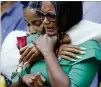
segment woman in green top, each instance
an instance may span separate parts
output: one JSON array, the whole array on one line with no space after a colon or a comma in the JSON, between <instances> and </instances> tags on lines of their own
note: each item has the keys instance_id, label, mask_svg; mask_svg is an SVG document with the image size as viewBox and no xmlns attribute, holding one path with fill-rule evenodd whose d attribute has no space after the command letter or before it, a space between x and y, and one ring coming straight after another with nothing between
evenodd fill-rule
<instances>
[{"instance_id":1,"label":"woman in green top","mask_svg":"<svg viewBox=\"0 0 101 87\"><path fill-rule=\"evenodd\" d=\"M82 59L77 59L77 60L73 62L67 61L63 59L59 58L56 57L56 52L54 52L54 46L56 42L56 37L52 37L55 36L57 34L63 34L63 32L64 31L65 31L64 26L58 28L59 33L57 32L56 27L56 21L54 12L55 10L53 4L49 2L42 2L41 10L44 12L38 11L37 10L38 16L42 18L43 22L46 32L46 34L37 39L34 43L38 49L43 55L44 56L44 60L39 61L33 64L30 69L30 73L34 73L41 72L47 80L48 86L57 87L90 87L90 85L98 69L98 61L94 58L98 58L101 57L101 51L99 49L99 44L95 41L87 41L84 43L79 45L87 48L86 50L87 54L83 55L79 55L82 56ZM21 73L24 75L26 74L26 70ZM52 14L51 19L49 15L49 14ZM60 29L64 29L62 30L60 32ZM65 15L62 16L65 17ZM44 13L46 14L43 14ZM70 29L70 26L69 27ZM60 39L61 41L61 38ZM59 48L59 45L58 46Z\"/></svg>"},{"instance_id":2,"label":"woman in green top","mask_svg":"<svg viewBox=\"0 0 101 87\"><path fill-rule=\"evenodd\" d=\"M60 42L62 37L57 37L58 41L56 43L56 35L64 35L65 29L65 28L69 28L68 29L74 25L72 23L71 26L67 26L65 22L65 20L63 24L60 23L59 24L57 20L58 29L57 31L56 24L56 16L59 16L57 13L55 17L55 11L57 8L55 9L53 4L50 2L42 2L41 9L37 11L38 16L42 19L44 27L45 27L46 34L40 37L36 40L33 43L42 54L44 59L44 60L39 61L33 64L30 69L30 73L34 73L41 72L47 80L48 86L57 87L90 87L92 81L95 75L98 70L98 61L95 59L101 57L101 51L99 45L96 41L92 40L89 40L79 45L80 46L85 47L87 53L84 55L79 55L82 56L82 59L77 59L76 61L72 62L65 60L66 59L57 58L57 49L55 49L60 47ZM66 16L64 12L63 15L64 20L68 17ZM23 75L26 74L26 70L22 72ZM65 2L63 8L65 9ZM63 25L61 26L58 25L60 24L60 25ZM58 45L55 44L58 43ZM55 46L56 48L53 47ZM51 14L51 18L50 16Z\"/></svg>"},{"instance_id":3,"label":"woman in green top","mask_svg":"<svg viewBox=\"0 0 101 87\"><path fill-rule=\"evenodd\" d=\"M29 2L28 6L24 8L24 16L27 23L29 33L30 33L27 38L27 45L31 43L33 39L34 40L37 36L38 38L39 34L43 34L44 32L43 31L43 27L42 20L39 20L41 19L37 16L35 11L36 9L35 10L36 6L35 8L37 2ZM76 58L76 55L74 55L71 53L73 49L75 50L73 52L81 53L81 55L83 51L81 51L81 49L77 47L73 46L71 47L67 47L70 48L71 48L71 52L70 51L68 55L70 55ZM24 76L23 79L27 79L26 78L26 77L30 77L29 78L35 75L33 74L28 74ZM63 39L63 42L69 42L67 38L68 38L65 34L66 38ZM35 55L40 55L40 53L37 49L35 53L37 54ZM24 81L27 85L29 80L30 82L30 78L28 81L28 78L27 81L25 80ZM34 55L33 60L35 61L39 58L35 58L35 56ZM70 58L71 61L75 61L75 59L72 59ZM12 77L16 75L14 73ZM16 33L17 34L16 32L11 33L13 34ZM10 36L14 37L12 35ZM32 61L32 60L33 59L29 60ZM19 30L18 34L19 32L20 32ZM10 37L9 39L11 39ZM17 81L17 78L16 79Z\"/></svg>"}]
</instances>

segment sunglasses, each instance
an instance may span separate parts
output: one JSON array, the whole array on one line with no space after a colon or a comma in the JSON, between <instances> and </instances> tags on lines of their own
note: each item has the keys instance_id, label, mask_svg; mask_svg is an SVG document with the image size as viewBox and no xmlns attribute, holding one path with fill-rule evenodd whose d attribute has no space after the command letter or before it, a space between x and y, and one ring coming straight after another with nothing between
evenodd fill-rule
<instances>
[{"instance_id":1,"label":"sunglasses","mask_svg":"<svg viewBox=\"0 0 101 87\"><path fill-rule=\"evenodd\" d=\"M36 9L36 14L42 19L40 20L44 20L44 19L46 16L48 20L51 21L55 21L56 15L57 14L53 12L45 14L41 11L37 10Z\"/></svg>"}]
</instances>

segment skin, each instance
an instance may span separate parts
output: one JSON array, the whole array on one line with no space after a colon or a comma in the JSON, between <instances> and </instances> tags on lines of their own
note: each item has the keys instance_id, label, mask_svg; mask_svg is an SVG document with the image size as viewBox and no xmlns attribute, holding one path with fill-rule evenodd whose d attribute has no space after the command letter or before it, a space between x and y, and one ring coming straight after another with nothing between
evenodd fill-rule
<instances>
[{"instance_id":1,"label":"skin","mask_svg":"<svg viewBox=\"0 0 101 87\"><path fill-rule=\"evenodd\" d=\"M47 18L46 16L43 22L45 30L48 35L52 36L56 35L57 32L56 27L56 19L53 20L55 21L49 21ZM55 10L52 4L51 6L48 1L47 4L43 3L42 4L42 9L41 7L42 12L46 13L45 14L53 12L55 13Z\"/></svg>"},{"instance_id":2,"label":"skin","mask_svg":"<svg viewBox=\"0 0 101 87\"><path fill-rule=\"evenodd\" d=\"M35 9L27 7L27 8L24 9L24 17L28 25L26 26L28 26L28 30L30 34L33 33L37 33L37 32L41 34L43 33L43 23L39 26L35 26L37 25L33 24L33 21L37 20L42 21L40 19L36 14L36 13ZM39 51L37 49L33 44L29 44L31 45L28 45L20 49L20 54L22 55L19 61L22 62L23 59L24 64L26 62L31 63L34 57L34 60L37 60L41 58L37 57L41 55ZM30 53L29 51L30 49Z\"/></svg>"},{"instance_id":3,"label":"skin","mask_svg":"<svg viewBox=\"0 0 101 87\"><path fill-rule=\"evenodd\" d=\"M20 53L22 54L20 61L21 62L23 58L25 63L27 61L32 61L32 58L35 57L36 57L35 54L35 48L37 47L37 51L38 49L43 55L47 65L47 69L49 76L50 82L52 86L53 87L69 87L69 79L68 77L62 70L55 55L53 51L54 43L55 45L55 40L53 36L55 36L57 33L56 26L56 22L55 18L54 21L49 21L46 16L44 20L43 19L43 24L45 28L46 34L41 37L35 41L35 42L36 46L36 47L35 46L35 45L31 44L30 46L25 46L25 47L20 49ZM82 49L78 48L80 47L74 46L68 46L65 44L61 46L59 51L59 55L62 57L71 61L76 61L74 60L73 60L66 56L70 55L76 58L79 58L74 54L72 52L78 53L82 53ZM54 12L55 10L53 5L49 2L44 2L43 1L41 10L46 14L50 12ZM29 18L32 16L28 17L30 16L26 17L26 15L27 14L23 15L27 18L24 18L29 21L27 22L31 24L30 20L31 21L33 21L33 18ZM64 46L65 48L63 51ZM59 81L57 80L62 79ZM51 38L49 37L50 35L51 37ZM34 16L33 14L32 17ZM70 39L69 36L68 38ZM53 68L54 66L54 70ZM37 16L36 17L37 19ZM45 49L46 48L48 49Z\"/></svg>"},{"instance_id":4,"label":"skin","mask_svg":"<svg viewBox=\"0 0 101 87\"><path fill-rule=\"evenodd\" d=\"M18 82L14 83L8 87L45 87L46 86L43 86L43 82L44 84L45 80L41 73L36 73L38 74L28 74L24 76L23 77L21 80L22 82L26 84L26 86L25 86L22 84ZM27 79L27 80L26 81L26 79ZM27 85L28 85L29 86L27 86Z\"/></svg>"},{"instance_id":5,"label":"skin","mask_svg":"<svg viewBox=\"0 0 101 87\"><path fill-rule=\"evenodd\" d=\"M35 25L33 22L33 21L38 20L37 22L42 21L40 19L36 14L36 13L35 9L27 7L27 8L24 9L24 17L28 25L26 26L29 28L27 28L30 34L33 33L37 33L37 32L41 34L43 33L43 25L41 22L40 26ZM22 82L29 86L34 87L32 86L37 87L41 87L45 81L45 80L41 73L36 73L38 74L28 74L24 76L21 78ZM28 57L30 57L30 53L35 52L33 53L35 54L31 56L35 56L36 59L33 60L37 60L36 61L40 58L37 56L41 54L40 53L36 48L37 47L33 47L33 50L32 48L31 52L30 51L26 57L27 58L29 58L29 60L30 64L33 59L31 57L31 59ZM24 86L18 83L20 82L17 82L13 84L9 87L22 87ZM30 45L29 49L30 47L31 49L33 45ZM22 52L24 51L20 51L20 55ZM24 50L26 47L25 45ZM24 59L23 61L25 61ZM45 87L44 85L43 87Z\"/></svg>"},{"instance_id":6,"label":"skin","mask_svg":"<svg viewBox=\"0 0 101 87\"><path fill-rule=\"evenodd\" d=\"M58 62L57 57L56 58L54 51L53 53L53 49L56 39L54 42L54 39L50 37L49 36L49 35L53 36L56 35L56 27L55 23L57 22L53 21L55 22L51 22L45 17L44 21L43 22L46 32L46 34L36 40L35 43L38 49L40 50L44 57L46 63L48 75L49 75L49 79L52 86L53 87L70 87L70 82L69 78L64 72L61 68ZM54 7L51 2L42 2L42 6L41 9L44 13L48 13L49 11L53 11L55 10ZM50 32L50 31L47 30L50 28L50 25L54 30ZM48 8L52 8L48 10L47 10Z\"/></svg>"},{"instance_id":7,"label":"skin","mask_svg":"<svg viewBox=\"0 0 101 87\"><path fill-rule=\"evenodd\" d=\"M43 33L43 26L42 22L38 16L36 14L36 10L32 8L27 7L27 8L24 9L24 16L25 20L27 23L28 30L30 34L32 33L36 33L37 32L41 34ZM34 24L34 21L37 20L38 25L41 21L41 24L38 26ZM30 14L29 15L29 13L30 13Z\"/></svg>"},{"instance_id":8,"label":"skin","mask_svg":"<svg viewBox=\"0 0 101 87\"><path fill-rule=\"evenodd\" d=\"M40 57L40 52L36 49L35 45L31 44L29 45L28 45L20 49L21 58L20 58L19 62L21 63L23 59L24 64L26 62L30 63L33 59L36 60L35 58L38 56ZM29 28L28 29L30 33L35 33L37 32L42 34L43 29L41 28L43 28L43 24L39 26L36 26L31 23L33 20L38 19L39 19L36 14L35 10L31 8L25 8L24 11L24 15L26 22L27 20L28 26L29 24L31 25L27 27ZM59 50L59 54L58 52L59 56L60 56L66 59L72 61L76 61L66 56L74 56L72 57L76 58L78 57L74 54L72 53L81 53L82 55L82 49L81 49L78 47L73 46L72 45L71 50L73 50L68 53L64 51L70 51L66 49L69 49L68 48L68 46L65 46L66 50L65 48L63 52L61 51L63 50ZM45 29L45 30L49 36L55 36L57 31L56 30L56 19L53 20L55 21L48 21L48 20L45 16L45 20L43 21ZM43 5L42 9L43 13L45 11L47 15L47 12L55 12L55 10L53 6L47 6L49 5L48 3L46 7L46 5ZM65 33L63 40L62 39L61 44L66 44L71 42L71 41L68 35L66 34ZM61 49L63 46L60 46ZM43 9L45 8L46 10Z\"/></svg>"},{"instance_id":9,"label":"skin","mask_svg":"<svg viewBox=\"0 0 101 87\"><path fill-rule=\"evenodd\" d=\"M35 9L27 7L27 8L24 9L24 17L28 25L26 26L28 26L28 30L30 34L33 33L37 33L37 32L41 34L43 33L43 23L39 26L35 26L37 25L33 24L33 21L37 20L42 21L40 19L36 14L36 13ZM29 57L29 61L27 62L31 62L33 60L32 57L35 56L35 57L41 54L40 53L36 48L35 45L34 47L32 43L29 47L29 49L32 48L34 49L31 49L31 50L26 57L26 58L23 59L24 61L25 63ZM26 53L22 54L24 49L25 49L28 47L26 46L20 50L20 52L22 55L21 60L19 61L21 61L23 57L23 56L27 55L25 54ZM34 51L34 53L31 57L31 55ZM30 14L29 15L29 13L30 13Z\"/></svg>"},{"instance_id":10,"label":"skin","mask_svg":"<svg viewBox=\"0 0 101 87\"><path fill-rule=\"evenodd\" d=\"M43 33L43 23L42 23L38 26L33 23L33 21L36 21L37 19L37 23L38 22L42 21L40 19L36 14L36 13L35 9L27 7L27 8L24 9L24 17L27 23L27 27L29 28L27 28L30 34L33 33L37 33L37 32L41 34ZM40 74L29 74L25 75L23 78L22 76L22 81L28 85L34 85L36 87L43 85L44 82L42 78L45 78ZM34 53L35 54L31 56L35 56L34 55L36 56L40 55L40 53L36 48L35 46L31 51L31 52L29 52L27 56L25 57L28 58L29 58L29 60L30 64L32 60L33 59L28 57L30 57L30 55L33 51ZM36 57L35 61L36 60L40 59L37 57ZM32 46L33 45L30 45L30 49Z\"/></svg>"}]
</instances>

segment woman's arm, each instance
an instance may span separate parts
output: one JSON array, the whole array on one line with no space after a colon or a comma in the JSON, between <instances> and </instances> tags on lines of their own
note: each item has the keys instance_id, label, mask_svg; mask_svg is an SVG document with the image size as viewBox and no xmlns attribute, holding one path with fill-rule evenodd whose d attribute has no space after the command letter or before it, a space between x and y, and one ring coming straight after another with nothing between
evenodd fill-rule
<instances>
[{"instance_id":1,"label":"woman's arm","mask_svg":"<svg viewBox=\"0 0 101 87\"><path fill-rule=\"evenodd\" d=\"M64 72L58 62L58 60L55 55L53 51L53 47L55 43L55 40L54 39L49 37L49 36L45 34L46 35L42 36L35 41L35 43L37 47L43 55L46 63L47 69L49 76L50 82L52 86L53 87L70 87L70 82L68 77Z\"/></svg>"},{"instance_id":2,"label":"woman's arm","mask_svg":"<svg viewBox=\"0 0 101 87\"><path fill-rule=\"evenodd\" d=\"M88 87L90 86L93 79L98 69L98 60L97 62L96 58L92 57L88 59L86 59L77 63L76 62L73 66L69 66L71 67L71 69L68 75L64 72L59 63L58 60L55 55L53 51L53 48L55 41L52 42L52 38L48 37L50 36L45 35L43 36L36 41L35 42L35 43L37 47L43 55L46 63L48 75L49 75L49 79L52 86L53 87ZM67 64L66 67L69 67Z\"/></svg>"},{"instance_id":3,"label":"woman's arm","mask_svg":"<svg viewBox=\"0 0 101 87\"><path fill-rule=\"evenodd\" d=\"M54 52L49 52L49 55L44 55L45 61L47 66L47 70L49 75L49 79L51 83L52 87L70 87L70 82L69 78L62 69L58 61L58 60L55 55Z\"/></svg>"},{"instance_id":4,"label":"woman's arm","mask_svg":"<svg viewBox=\"0 0 101 87\"><path fill-rule=\"evenodd\" d=\"M20 57L20 61L21 63L23 59L24 62L29 62L29 63L33 61L33 60L36 61L42 59L42 55L41 54L35 46L31 43L30 44L26 46L21 48L20 50L21 58ZM64 58L63 56L67 55L68 56L72 56L76 58L75 53L74 55L74 51L76 53L80 53L81 55L83 51L81 51L83 50L76 46L71 46L67 45L69 42L70 44L70 39L68 35L66 34L65 33L63 40L61 40L61 44L65 44L66 44L65 46L66 49L62 50L59 51L59 55ZM66 56L66 59L72 61L71 58L67 58ZM63 48L64 48L64 45L63 46L61 45L60 49Z\"/></svg>"}]
</instances>

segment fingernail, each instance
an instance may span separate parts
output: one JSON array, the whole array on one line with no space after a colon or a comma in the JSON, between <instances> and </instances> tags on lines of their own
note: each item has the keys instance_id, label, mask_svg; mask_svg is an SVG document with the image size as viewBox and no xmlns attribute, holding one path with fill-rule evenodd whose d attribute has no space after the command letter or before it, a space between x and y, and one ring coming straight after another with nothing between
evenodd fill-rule
<instances>
[{"instance_id":1,"label":"fingernail","mask_svg":"<svg viewBox=\"0 0 101 87\"><path fill-rule=\"evenodd\" d=\"M84 51L79 52L82 54L83 54L87 53Z\"/></svg>"},{"instance_id":2,"label":"fingernail","mask_svg":"<svg viewBox=\"0 0 101 87\"><path fill-rule=\"evenodd\" d=\"M76 58L81 59L83 57L77 56L76 57Z\"/></svg>"},{"instance_id":3,"label":"fingernail","mask_svg":"<svg viewBox=\"0 0 101 87\"><path fill-rule=\"evenodd\" d=\"M21 67L23 65L22 61L19 65L18 63L18 67Z\"/></svg>"},{"instance_id":4,"label":"fingernail","mask_svg":"<svg viewBox=\"0 0 101 87\"><path fill-rule=\"evenodd\" d=\"M25 62L24 65L28 64L28 62Z\"/></svg>"},{"instance_id":5,"label":"fingernail","mask_svg":"<svg viewBox=\"0 0 101 87\"><path fill-rule=\"evenodd\" d=\"M35 79L34 75L32 78L33 79Z\"/></svg>"},{"instance_id":6,"label":"fingernail","mask_svg":"<svg viewBox=\"0 0 101 87\"><path fill-rule=\"evenodd\" d=\"M41 75L40 71L39 73L38 71L37 75Z\"/></svg>"},{"instance_id":7,"label":"fingernail","mask_svg":"<svg viewBox=\"0 0 101 87\"><path fill-rule=\"evenodd\" d=\"M83 50L85 50L87 49L83 47L79 47Z\"/></svg>"},{"instance_id":8,"label":"fingernail","mask_svg":"<svg viewBox=\"0 0 101 87\"><path fill-rule=\"evenodd\" d=\"M74 62L77 60L73 59L71 60Z\"/></svg>"}]
</instances>

